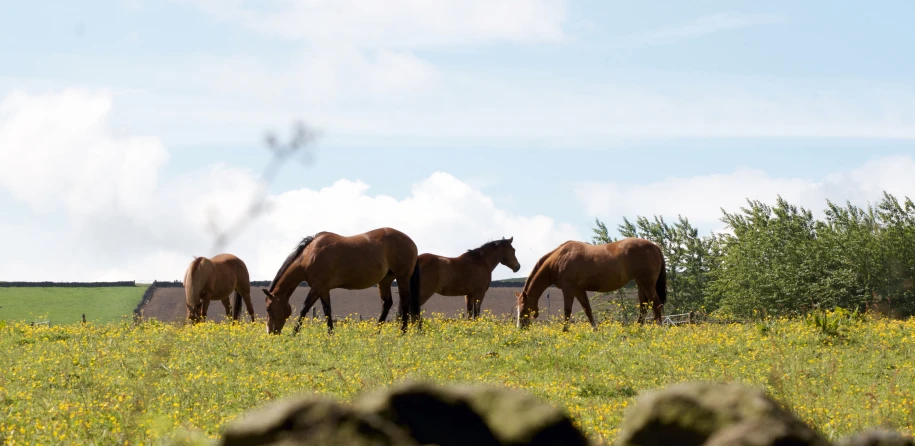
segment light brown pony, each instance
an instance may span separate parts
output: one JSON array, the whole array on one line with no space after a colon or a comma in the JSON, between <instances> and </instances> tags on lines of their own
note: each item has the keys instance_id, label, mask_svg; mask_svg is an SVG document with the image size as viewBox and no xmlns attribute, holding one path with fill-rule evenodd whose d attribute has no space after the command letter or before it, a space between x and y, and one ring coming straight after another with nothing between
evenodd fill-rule
<instances>
[{"instance_id":1,"label":"light brown pony","mask_svg":"<svg viewBox=\"0 0 915 446\"><path fill-rule=\"evenodd\" d=\"M563 292L565 327L567 331L574 298L578 300L595 331L597 326L592 314L587 291L606 292L616 291L632 280L638 285L640 308L639 323L643 323L647 311L646 306L650 302L653 308L656 322L661 323L663 305L667 295L665 262L660 246L650 241L639 238L626 238L609 244L593 245L576 241L567 241L541 258L534 267L525 283L523 291L516 294L518 301L518 328L526 327L538 314L538 301L544 290L551 285L555 285Z\"/></svg>"},{"instance_id":2,"label":"light brown pony","mask_svg":"<svg viewBox=\"0 0 915 446\"><path fill-rule=\"evenodd\" d=\"M226 310L226 317L237 321L240 317L241 301L243 297L250 319L254 322L255 316L250 297L250 285L248 271L244 262L232 254L220 254L209 259L204 257L196 257L187 268L184 280L188 320L195 323L206 319L207 311L211 300L218 300L222 302ZM233 291L235 292L234 313L229 299Z\"/></svg>"},{"instance_id":3,"label":"light brown pony","mask_svg":"<svg viewBox=\"0 0 915 446\"><path fill-rule=\"evenodd\" d=\"M512 245L513 238L492 241L456 257L447 257L426 253L418 257L421 273L421 283L419 299L420 306L426 303L435 293L445 296L465 296L466 310L466 317L470 319L478 317L482 300L492 281L492 271L501 263L516 273L521 267L515 256L515 250Z\"/></svg>"},{"instance_id":4,"label":"light brown pony","mask_svg":"<svg viewBox=\"0 0 915 446\"><path fill-rule=\"evenodd\" d=\"M410 319L419 321L419 308L420 268L417 262L417 247L410 237L392 228L380 228L365 233L347 237L328 232L321 232L312 237L305 237L284 262L268 289L262 289L266 296L267 320L267 331L278 335L292 312L289 300L296 287L305 281L310 288L294 330L294 334L298 332L301 323L310 308L320 299L327 322L329 333L334 329L329 292L333 289L340 288L351 290L365 289L377 284L382 302L382 312L378 323L383 323L393 303L391 284L396 279L399 291L401 312L403 323L402 330L406 331Z\"/></svg>"}]
</instances>

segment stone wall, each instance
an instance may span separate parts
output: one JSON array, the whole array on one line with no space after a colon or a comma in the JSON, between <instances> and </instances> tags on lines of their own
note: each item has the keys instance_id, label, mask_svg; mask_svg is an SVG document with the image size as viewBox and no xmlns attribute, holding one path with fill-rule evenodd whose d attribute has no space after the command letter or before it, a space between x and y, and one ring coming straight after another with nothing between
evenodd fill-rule
<instances>
[{"instance_id":1,"label":"stone wall","mask_svg":"<svg viewBox=\"0 0 915 446\"><path fill-rule=\"evenodd\" d=\"M278 401L239 417L224 432L219 444L227 446L340 444L355 445L591 445L596 443L577 429L567 414L523 392L492 386L444 386L422 383L409 383L360 397L348 405L317 396L301 396ZM912 439L890 431L872 430L832 443L761 391L738 384L688 383L644 394L627 410L616 441L617 446L654 446L671 445L694 446L915 446Z\"/></svg>"}]
</instances>

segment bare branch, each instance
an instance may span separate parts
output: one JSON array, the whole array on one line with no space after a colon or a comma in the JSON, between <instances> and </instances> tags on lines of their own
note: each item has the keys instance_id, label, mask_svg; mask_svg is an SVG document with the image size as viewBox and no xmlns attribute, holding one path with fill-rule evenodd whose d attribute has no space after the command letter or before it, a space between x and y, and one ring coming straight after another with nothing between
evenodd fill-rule
<instances>
[{"instance_id":1,"label":"bare branch","mask_svg":"<svg viewBox=\"0 0 915 446\"><path fill-rule=\"evenodd\" d=\"M267 148L273 155L261 174L258 188L252 201L246 210L241 215L238 220L221 230L217 222L218 214L215 210L211 210L209 218L209 227L214 236L211 252L215 254L223 251L233 238L238 236L244 228L264 212L271 208L267 200L269 189L284 164L295 155L299 155L301 163L306 166L310 166L314 164L316 158L313 144L320 134L300 120L293 124L292 135L287 143L282 143L274 132L266 132L265 141Z\"/></svg>"}]
</instances>

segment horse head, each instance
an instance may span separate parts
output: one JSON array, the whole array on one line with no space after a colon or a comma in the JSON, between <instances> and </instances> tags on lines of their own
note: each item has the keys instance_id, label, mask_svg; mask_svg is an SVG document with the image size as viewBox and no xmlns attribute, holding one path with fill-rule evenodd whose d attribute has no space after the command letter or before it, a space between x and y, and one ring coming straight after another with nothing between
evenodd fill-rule
<instances>
[{"instance_id":1,"label":"horse head","mask_svg":"<svg viewBox=\"0 0 915 446\"><path fill-rule=\"evenodd\" d=\"M502 240L499 245L502 253L500 263L510 268L513 272L517 273L520 269L520 264L515 255L515 250L512 245L513 237Z\"/></svg>"},{"instance_id":2,"label":"horse head","mask_svg":"<svg viewBox=\"0 0 915 446\"><path fill-rule=\"evenodd\" d=\"M517 324L518 328L525 328L530 325L531 322L538 317L539 313L537 302L529 296L525 290L520 293L516 292L515 294L517 298Z\"/></svg>"},{"instance_id":3,"label":"horse head","mask_svg":"<svg viewBox=\"0 0 915 446\"><path fill-rule=\"evenodd\" d=\"M292 310L288 297L284 299L273 295L269 290L261 288L266 296L267 332L271 334L279 334L282 330L288 317L292 314Z\"/></svg>"}]
</instances>

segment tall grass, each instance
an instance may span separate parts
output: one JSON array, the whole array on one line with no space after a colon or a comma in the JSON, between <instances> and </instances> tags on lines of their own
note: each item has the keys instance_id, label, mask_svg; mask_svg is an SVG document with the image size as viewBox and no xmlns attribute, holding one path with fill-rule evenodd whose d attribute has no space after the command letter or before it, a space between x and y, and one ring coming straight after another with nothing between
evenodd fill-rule
<instances>
[{"instance_id":1,"label":"tall grass","mask_svg":"<svg viewBox=\"0 0 915 446\"><path fill-rule=\"evenodd\" d=\"M344 399L405 380L493 383L526 390L568 411L587 434L607 444L613 440L625 410L639 393L679 382L702 380L740 382L762 387L832 439L880 424L912 433L915 429L915 322L846 318L838 337L814 322L774 319L765 324L679 326L670 328L605 323L594 333L587 324L576 324L565 334L559 324L539 324L520 332L512 324L486 319L478 322L426 320L423 333L400 334L396 324L387 324L379 331L373 322L338 324L334 335L328 335L322 322L308 320L299 336L267 336L262 322L253 324L207 323L191 327L152 322L134 326L127 324L79 324L39 328L20 323L0 325L0 367L0 438L7 444L81 443L85 444L148 443L153 439L196 439L207 443L236 415L274 399L302 392L315 392Z\"/></svg>"}]
</instances>

